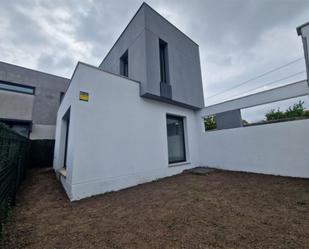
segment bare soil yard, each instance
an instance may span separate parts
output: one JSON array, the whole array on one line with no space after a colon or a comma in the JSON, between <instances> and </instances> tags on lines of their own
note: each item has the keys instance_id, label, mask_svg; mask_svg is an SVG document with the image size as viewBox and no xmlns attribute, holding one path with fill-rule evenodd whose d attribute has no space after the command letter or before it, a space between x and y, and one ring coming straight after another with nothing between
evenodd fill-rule
<instances>
[{"instance_id":1,"label":"bare soil yard","mask_svg":"<svg viewBox=\"0 0 309 249\"><path fill-rule=\"evenodd\" d=\"M20 248L62 248L206 248L257 248L270 249L309 248L309 180L269 176L254 174L219 171L212 172L207 175L202 175L183 174L121 191L93 197L77 202L70 203L67 198L61 186L56 180L53 172L37 171L29 171L27 180L23 184L17 200L17 204L5 229L4 240L0 243L0 247L9 249Z\"/></svg>"}]
</instances>

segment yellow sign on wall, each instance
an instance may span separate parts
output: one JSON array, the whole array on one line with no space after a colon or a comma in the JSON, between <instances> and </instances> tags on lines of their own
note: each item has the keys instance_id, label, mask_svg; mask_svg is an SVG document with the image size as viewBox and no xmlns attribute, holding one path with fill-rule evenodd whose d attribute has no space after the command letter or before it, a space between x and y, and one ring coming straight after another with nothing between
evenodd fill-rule
<instances>
[{"instance_id":1,"label":"yellow sign on wall","mask_svg":"<svg viewBox=\"0 0 309 249\"><path fill-rule=\"evenodd\" d=\"M80 90L79 98L80 100L88 102L89 98L89 93L81 91Z\"/></svg>"}]
</instances>

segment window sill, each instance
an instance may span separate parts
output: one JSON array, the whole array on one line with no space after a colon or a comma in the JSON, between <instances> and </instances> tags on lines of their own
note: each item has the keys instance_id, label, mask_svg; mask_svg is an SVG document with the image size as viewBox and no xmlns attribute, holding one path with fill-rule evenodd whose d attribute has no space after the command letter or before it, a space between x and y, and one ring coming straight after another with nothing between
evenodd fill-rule
<instances>
[{"instance_id":1,"label":"window sill","mask_svg":"<svg viewBox=\"0 0 309 249\"><path fill-rule=\"evenodd\" d=\"M173 167L187 165L192 163L189 161L186 161L182 162L172 163L168 164L168 167Z\"/></svg>"},{"instance_id":2,"label":"window sill","mask_svg":"<svg viewBox=\"0 0 309 249\"><path fill-rule=\"evenodd\" d=\"M66 169L64 168L62 168L58 170L58 172L61 176L66 177Z\"/></svg>"}]
</instances>

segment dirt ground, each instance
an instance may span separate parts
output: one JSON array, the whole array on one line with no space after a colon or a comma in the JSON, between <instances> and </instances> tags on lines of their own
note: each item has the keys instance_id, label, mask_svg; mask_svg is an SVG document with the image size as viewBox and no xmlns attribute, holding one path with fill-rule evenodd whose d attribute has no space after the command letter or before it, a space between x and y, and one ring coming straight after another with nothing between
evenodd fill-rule
<instances>
[{"instance_id":1,"label":"dirt ground","mask_svg":"<svg viewBox=\"0 0 309 249\"><path fill-rule=\"evenodd\" d=\"M20 248L88 248L230 248L296 249L309 248L309 180L269 176L254 174L219 171L215 171L203 176L188 174L184 174L145 184L117 192L110 193L71 203L68 200L60 184L56 180L53 172L43 172L38 170L30 172L19 193L16 207L13 211L9 222L5 227L4 240L0 243L0 247L9 249Z\"/></svg>"}]
</instances>

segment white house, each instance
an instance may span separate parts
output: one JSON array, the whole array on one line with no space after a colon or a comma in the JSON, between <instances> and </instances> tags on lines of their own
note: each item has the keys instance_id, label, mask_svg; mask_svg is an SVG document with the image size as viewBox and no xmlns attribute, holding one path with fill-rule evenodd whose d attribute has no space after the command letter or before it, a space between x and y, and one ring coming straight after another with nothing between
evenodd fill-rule
<instances>
[{"instance_id":1,"label":"white house","mask_svg":"<svg viewBox=\"0 0 309 249\"><path fill-rule=\"evenodd\" d=\"M255 158L256 153L237 155L242 153L234 147L239 143L237 135L239 130L250 129L241 127L239 110L223 108L219 119L220 129L233 128L225 131L232 131L231 141L223 141L230 136L220 135L217 131L209 133L203 131L203 118L207 112L204 106L201 72L198 45L146 4L144 2L133 18L120 36L99 67L96 67L79 62L70 81L70 85L58 110L54 159L54 168L70 199L75 200L102 193L121 189L160 178L180 173L185 169L201 166L211 166L235 169L235 164L231 165L227 162L220 159L221 155L228 155L231 163L235 157L241 156L243 160L237 161L242 166L241 170L246 170L244 164ZM309 174L304 164L309 161L309 157L299 150L295 150L293 156L298 159L293 166L301 169L302 174ZM248 167L248 171L272 173L277 173L260 167L276 162L276 158L267 158L257 162L254 169ZM309 125L307 120L299 125L301 133ZM280 143L280 132L290 129L290 125L278 131L278 143ZM279 154L287 151L289 146L277 148ZM214 145L217 152L209 153L213 150L211 139L218 139ZM263 139L252 148L259 149L263 144ZM259 129L260 133L267 137L270 132ZM301 141L309 148L309 138ZM279 171L279 174L289 175L289 171ZM228 118L232 113L234 118L232 124ZM222 148L232 153L219 152ZM308 92L306 86L304 91Z\"/></svg>"},{"instance_id":2,"label":"white house","mask_svg":"<svg viewBox=\"0 0 309 249\"><path fill-rule=\"evenodd\" d=\"M201 74L198 45L162 17L144 2L101 64L98 68L82 63L78 63L58 112L57 121L54 166L55 170L61 174L60 178L71 201L97 194L120 189L182 172L185 169L199 166L198 147L195 111L204 106Z\"/></svg>"}]
</instances>

